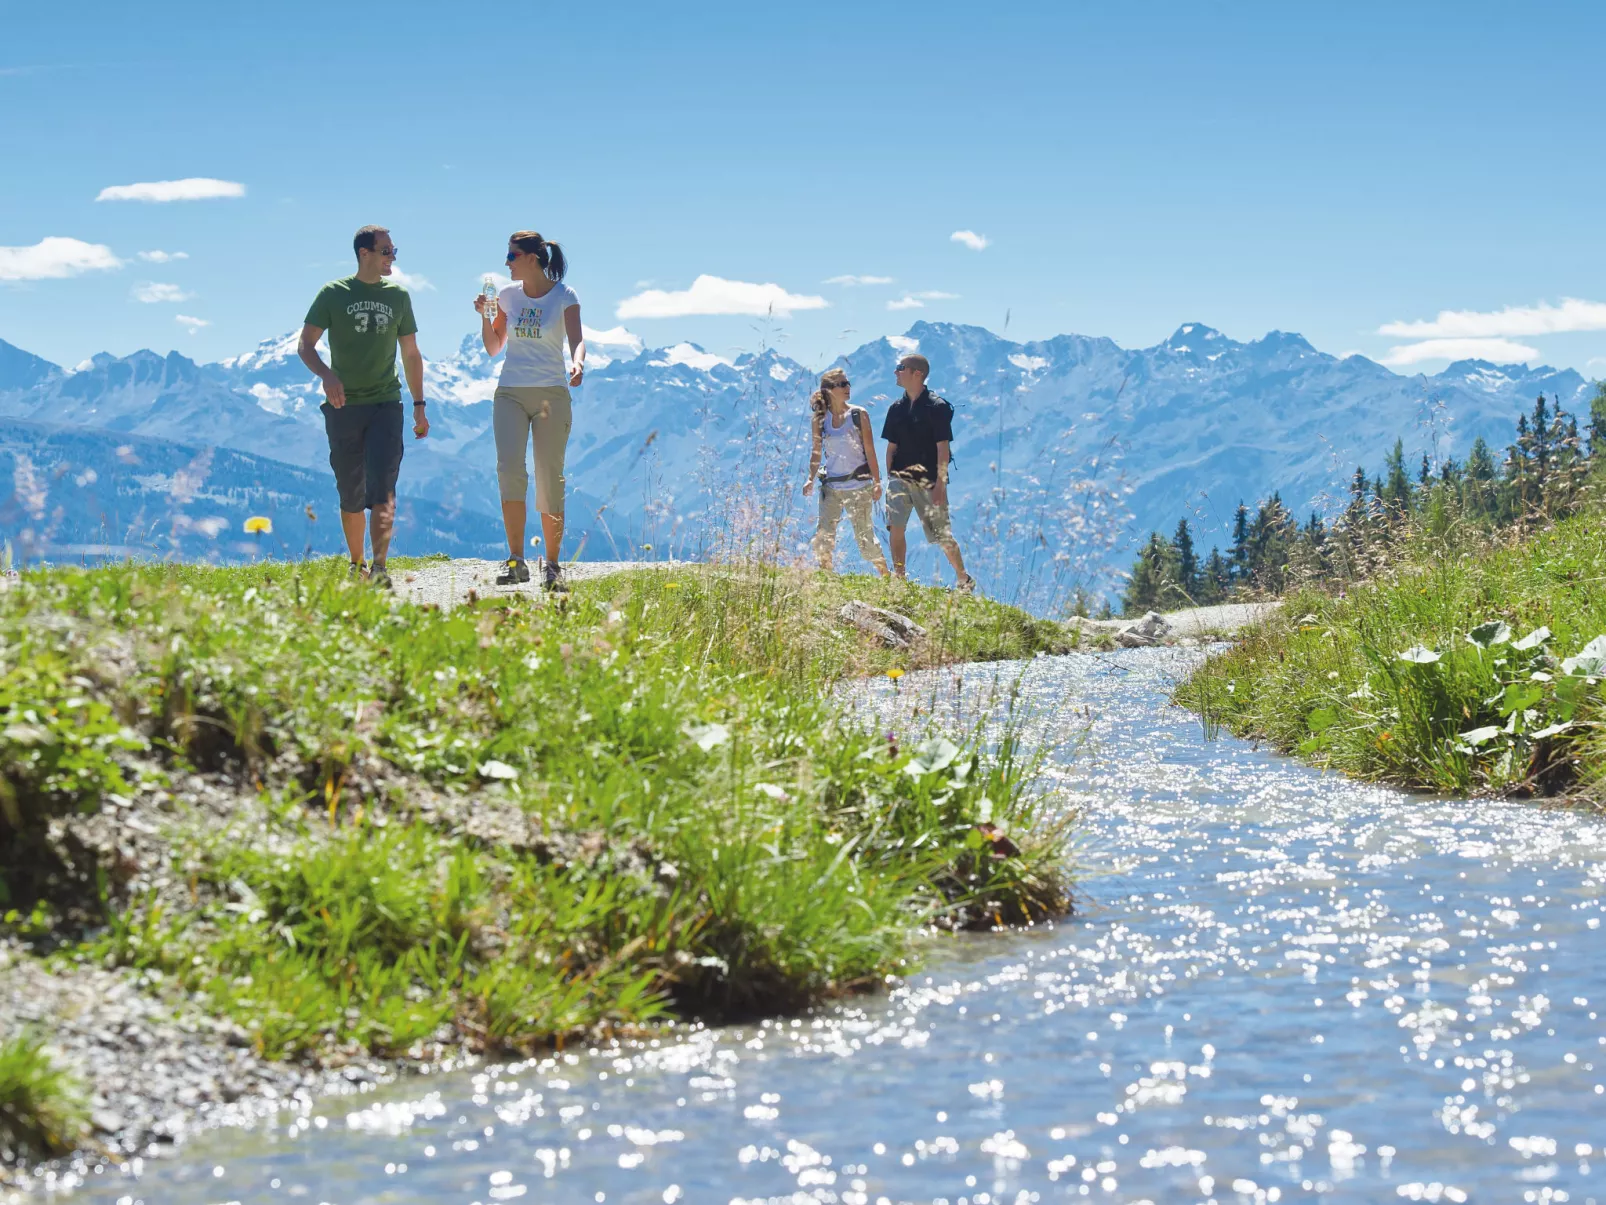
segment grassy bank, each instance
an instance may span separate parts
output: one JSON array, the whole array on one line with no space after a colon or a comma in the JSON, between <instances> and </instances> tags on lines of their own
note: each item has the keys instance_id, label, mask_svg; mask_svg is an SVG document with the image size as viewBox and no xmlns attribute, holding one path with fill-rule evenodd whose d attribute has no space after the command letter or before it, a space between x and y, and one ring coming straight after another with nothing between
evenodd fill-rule
<instances>
[{"instance_id":1,"label":"grassy bank","mask_svg":"<svg viewBox=\"0 0 1606 1205\"><path fill-rule=\"evenodd\" d=\"M1562 796L1581 801L1600 801L1606 772L1606 737L1600 724L1600 681L1606 668L1606 573L1606 526L1599 515L1585 515L1536 533L1492 538L1474 552L1426 539L1379 579L1338 599L1310 591L1290 595L1279 613L1245 634L1235 649L1207 661L1177 692L1177 700L1230 730L1358 777L1447 792Z\"/></svg>"},{"instance_id":2,"label":"grassy bank","mask_svg":"<svg viewBox=\"0 0 1606 1205\"><path fill-rule=\"evenodd\" d=\"M489 600L449 612L408 606L346 580L341 563L228 569L133 567L27 575L0 596L0 933L57 965L133 966L233 1025L265 1057L335 1060L358 1052L425 1060L456 1049L527 1051L578 1033L632 1028L672 1017L720 1020L783 1011L875 984L910 965L922 927L988 927L1045 918L1068 904L1062 825L1030 787L1030 759L1011 743L983 752L964 733L904 745L839 716L828 690L841 676L964 659L1022 656L1059 647L1060 630L1004 606L919 587L750 570L628 574L581 585L567 601ZM892 607L929 627L929 640L898 653L833 620L849 596ZM71 1105L31 1045L26 1080ZM42 1108L7 1098L0 1078L0 1112Z\"/></svg>"}]
</instances>

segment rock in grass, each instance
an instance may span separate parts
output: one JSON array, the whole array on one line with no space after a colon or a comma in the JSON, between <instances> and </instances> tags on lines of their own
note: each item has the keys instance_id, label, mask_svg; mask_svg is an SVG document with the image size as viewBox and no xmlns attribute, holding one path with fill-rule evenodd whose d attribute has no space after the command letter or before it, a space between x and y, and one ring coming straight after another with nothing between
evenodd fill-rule
<instances>
[{"instance_id":1,"label":"rock in grass","mask_svg":"<svg viewBox=\"0 0 1606 1205\"><path fill-rule=\"evenodd\" d=\"M839 620L873 636L886 647L902 649L927 636L926 629L907 617L892 611L872 606L856 599L845 604L838 611Z\"/></svg>"},{"instance_id":2,"label":"rock in grass","mask_svg":"<svg viewBox=\"0 0 1606 1205\"><path fill-rule=\"evenodd\" d=\"M1150 611L1137 621L1126 626L1116 633L1115 640L1120 646L1131 648L1152 646L1163 642L1171 633L1171 628L1168 622L1158 613Z\"/></svg>"}]
</instances>

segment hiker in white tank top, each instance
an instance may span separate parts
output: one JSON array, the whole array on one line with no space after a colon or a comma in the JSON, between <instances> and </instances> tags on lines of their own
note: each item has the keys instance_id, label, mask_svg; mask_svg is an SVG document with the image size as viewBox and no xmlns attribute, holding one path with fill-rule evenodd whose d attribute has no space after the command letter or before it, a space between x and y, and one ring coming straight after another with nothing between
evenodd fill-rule
<instances>
[{"instance_id":1,"label":"hiker in white tank top","mask_svg":"<svg viewBox=\"0 0 1606 1205\"><path fill-rule=\"evenodd\" d=\"M882 493L881 476L868 415L862 408L849 405L850 384L843 369L832 369L821 376L820 388L812 396L812 450L808 476L802 491L806 497L813 492L817 478L820 485L820 510L814 546L822 570L832 573L836 531L844 510L848 513L860 553L883 578L890 574L875 535L872 508Z\"/></svg>"},{"instance_id":2,"label":"hiker in white tank top","mask_svg":"<svg viewBox=\"0 0 1606 1205\"><path fill-rule=\"evenodd\" d=\"M570 386L579 386L583 378L585 350L578 297L562 280L567 264L561 247L532 231L519 231L510 237L506 261L514 283L497 294L495 314L488 313L488 298L478 295L474 304L482 319L482 340L488 356L507 351L493 399L492 422L504 524L510 555L496 584L513 585L531 580L524 549L529 481L525 458L533 431L536 505L540 513L544 545L543 584L548 590L564 590L559 561L564 525L565 453L572 422ZM567 336L571 365L565 368L563 343Z\"/></svg>"}]
</instances>

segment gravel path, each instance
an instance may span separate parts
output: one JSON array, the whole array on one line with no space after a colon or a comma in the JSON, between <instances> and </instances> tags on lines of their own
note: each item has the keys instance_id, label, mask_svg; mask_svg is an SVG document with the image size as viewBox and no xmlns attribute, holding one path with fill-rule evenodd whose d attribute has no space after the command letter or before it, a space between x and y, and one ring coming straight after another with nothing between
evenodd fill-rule
<instances>
[{"instance_id":1,"label":"gravel path","mask_svg":"<svg viewBox=\"0 0 1606 1205\"><path fill-rule=\"evenodd\" d=\"M532 581L521 585L497 586L494 580L506 562L474 559L456 559L400 573L393 582L397 597L411 603L436 606L449 610L467 601L471 591L479 598L522 594L539 599L545 597L540 580L540 561L530 561ZM677 567L687 563L670 561L593 561L564 564L564 577L572 583L627 570Z\"/></svg>"},{"instance_id":2,"label":"gravel path","mask_svg":"<svg viewBox=\"0 0 1606 1205\"><path fill-rule=\"evenodd\" d=\"M1230 604L1192 608L1166 613L1164 617L1175 633L1181 636L1199 637L1205 635L1231 635L1277 609L1282 604L1276 601Z\"/></svg>"}]
</instances>

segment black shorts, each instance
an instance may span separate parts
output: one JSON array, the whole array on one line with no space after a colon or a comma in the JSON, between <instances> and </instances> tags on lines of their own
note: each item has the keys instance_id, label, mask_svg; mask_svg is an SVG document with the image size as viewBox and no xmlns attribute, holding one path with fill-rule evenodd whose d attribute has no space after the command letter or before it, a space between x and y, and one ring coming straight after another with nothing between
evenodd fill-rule
<instances>
[{"instance_id":1,"label":"black shorts","mask_svg":"<svg viewBox=\"0 0 1606 1205\"><path fill-rule=\"evenodd\" d=\"M356 513L393 501L404 448L402 402L352 404L336 409L325 402L321 406L330 448L330 464L334 472L341 511Z\"/></svg>"}]
</instances>

